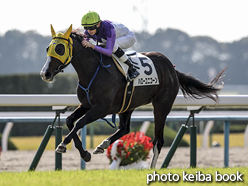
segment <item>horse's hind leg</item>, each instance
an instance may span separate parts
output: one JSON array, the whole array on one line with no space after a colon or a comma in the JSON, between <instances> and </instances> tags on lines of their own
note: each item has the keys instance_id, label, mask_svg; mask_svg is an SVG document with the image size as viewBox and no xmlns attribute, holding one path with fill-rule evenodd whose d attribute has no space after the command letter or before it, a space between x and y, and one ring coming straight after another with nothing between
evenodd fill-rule
<instances>
[{"instance_id":1,"label":"horse's hind leg","mask_svg":"<svg viewBox=\"0 0 248 186\"><path fill-rule=\"evenodd\" d=\"M71 132L74 126L74 122L84 115L87 110L86 110L81 106L83 105L79 105L74 111L72 114L67 117L66 122L67 126ZM90 161L91 157L90 158L90 153L83 149L81 140L79 138L77 134L76 133L73 137L74 142L75 146L78 150L82 159L83 159L87 162ZM62 144L61 149L59 148L56 149L57 152L65 152L66 150L66 146Z\"/></svg>"},{"instance_id":2,"label":"horse's hind leg","mask_svg":"<svg viewBox=\"0 0 248 186\"><path fill-rule=\"evenodd\" d=\"M104 152L104 149L108 148L110 145L123 136L129 133L130 131L130 121L131 115L133 111L134 110L132 110L119 114L120 121L119 123L119 127L115 133L108 138L104 140L101 144L97 146L93 153L94 154L99 154Z\"/></svg>"},{"instance_id":3,"label":"horse's hind leg","mask_svg":"<svg viewBox=\"0 0 248 186\"><path fill-rule=\"evenodd\" d=\"M154 109L154 119L155 127L154 131L155 133L155 137L153 141L153 145L154 145L153 149L154 155L153 153L153 158L150 166L151 168L155 168L157 160L164 143L163 135L164 127L167 116L169 113L171 109L172 105L174 101L173 97L169 96L167 97L170 97L170 101L168 98L162 100L158 99L154 99L153 103Z\"/></svg>"}]
</instances>

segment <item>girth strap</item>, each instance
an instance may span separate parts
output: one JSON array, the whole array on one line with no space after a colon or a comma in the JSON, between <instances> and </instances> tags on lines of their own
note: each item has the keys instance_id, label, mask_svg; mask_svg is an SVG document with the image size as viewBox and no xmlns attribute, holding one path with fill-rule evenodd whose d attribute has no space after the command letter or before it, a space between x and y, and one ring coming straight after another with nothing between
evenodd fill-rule
<instances>
[{"instance_id":1,"label":"girth strap","mask_svg":"<svg viewBox=\"0 0 248 186\"><path fill-rule=\"evenodd\" d=\"M133 81L129 82L126 85L126 87L124 93L122 106L118 113L118 114L121 113L126 112L129 107L131 103L133 94L134 92L135 86L133 86Z\"/></svg>"}]
</instances>

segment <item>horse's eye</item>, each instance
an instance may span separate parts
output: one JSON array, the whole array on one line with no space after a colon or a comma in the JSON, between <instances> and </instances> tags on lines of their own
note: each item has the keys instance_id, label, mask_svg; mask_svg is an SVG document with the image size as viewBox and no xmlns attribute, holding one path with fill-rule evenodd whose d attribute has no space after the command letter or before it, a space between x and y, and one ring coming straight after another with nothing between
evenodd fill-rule
<instances>
[{"instance_id":1,"label":"horse's eye","mask_svg":"<svg viewBox=\"0 0 248 186\"><path fill-rule=\"evenodd\" d=\"M55 52L60 55L63 56L65 52L65 48L63 44L58 44L55 48Z\"/></svg>"}]
</instances>

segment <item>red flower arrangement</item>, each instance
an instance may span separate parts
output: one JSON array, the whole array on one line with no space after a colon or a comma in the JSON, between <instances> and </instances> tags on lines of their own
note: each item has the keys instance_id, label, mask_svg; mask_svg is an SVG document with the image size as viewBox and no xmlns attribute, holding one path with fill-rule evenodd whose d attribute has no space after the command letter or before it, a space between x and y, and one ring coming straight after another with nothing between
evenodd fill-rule
<instances>
[{"instance_id":1,"label":"red flower arrangement","mask_svg":"<svg viewBox=\"0 0 248 186\"><path fill-rule=\"evenodd\" d=\"M153 145L150 137L144 135L144 133L138 132L133 132L131 133L126 135L119 139L119 143L118 141L116 156L112 158L111 153L112 147L114 143L110 145L107 149L107 156L110 160L110 165L116 157L120 158L121 160L120 166L123 166L136 162L141 159L141 160L146 161L146 159L148 159L149 152Z\"/></svg>"}]
</instances>

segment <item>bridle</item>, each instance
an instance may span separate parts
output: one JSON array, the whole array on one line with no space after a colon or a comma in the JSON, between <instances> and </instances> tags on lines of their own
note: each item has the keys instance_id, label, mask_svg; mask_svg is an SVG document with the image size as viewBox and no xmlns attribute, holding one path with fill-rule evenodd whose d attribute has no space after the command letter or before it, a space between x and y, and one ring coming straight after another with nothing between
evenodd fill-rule
<instances>
[{"instance_id":1,"label":"bridle","mask_svg":"<svg viewBox=\"0 0 248 186\"><path fill-rule=\"evenodd\" d=\"M67 39L60 37L55 37L52 39L59 39L66 40L68 42L69 50L69 55L63 64L63 62L61 62L62 64L58 66L59 67L55 70L54 71L55 75L56 74L60 72L64 73L62 72L64 72L63 69L65 68L71 63L72 59L72 52L71 47L73 48L73 43L71 43L69 38ZM71 59L68 63L67 61L70 59L69 58Z\"/></svg>"},{"instance_id":2,"label":"bridle","mask_svg":"<svg viewBox=\"0 0 248 186\"><path fill-rule=\"evenodd\" d=\"M67 39L60 37L55 37L52 39L62 39L67 41L69 45L69 55L65 62L58 66L59 67L55 70L53 71L56 73L63 72L61 73L65 72L62 70L65 68L71 63L78 58L84 49L83 49L80 51L74 56L72 56L72 52L70 55L70 47L74 48L73 47L73 43L71 43L69 38ZM101 55L98 57L93 50L94 49L89 48L90 52L94 55L101 64L101 66L107 69L107 71L111 74L109 70L108 71L107 67L109 67L109 65L104 65L102 61L102 57ZM82 39L83 40L79 35L75 34L74 35L78 37L76 39L81 43ZM71 56L71 60L68 62L67 62L69 57Z\"/></svg>"}]
</instances>

